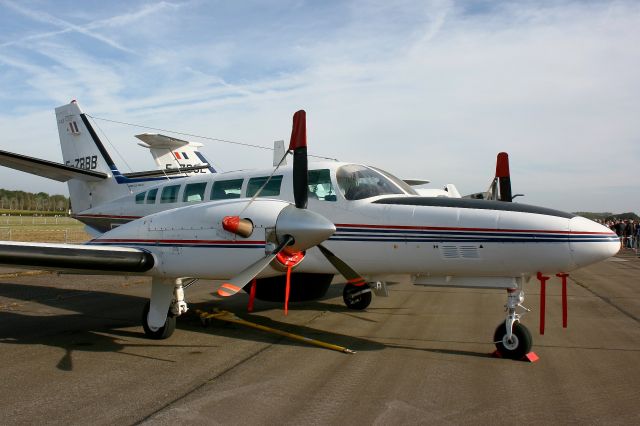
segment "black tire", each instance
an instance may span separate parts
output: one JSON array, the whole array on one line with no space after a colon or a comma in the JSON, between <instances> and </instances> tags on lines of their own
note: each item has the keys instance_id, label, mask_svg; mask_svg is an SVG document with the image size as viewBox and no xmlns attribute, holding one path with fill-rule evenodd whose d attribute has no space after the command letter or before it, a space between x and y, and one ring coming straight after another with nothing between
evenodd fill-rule
<instances>
[{"instance_id":1,"label":"black tire","mask_svg":"<svg viewBox=\"0 0 640 426\"><path fill-rule=\"evenodd\" d=\"M494 340L497 350L502 357L510 359L519 360L531 351L532 343L532 337L530 331L523 325L519 321L513 324L512 342L508 342L506 338L506 324L503 322L498 325L494 334Z\"/></svg>"},{"instance_id":2,"label":"black tire","mask_svg":"<svg viewBox=\"0 0 640 426\"><path fill-rule=\"evenodd\" d=\"M149 338L156 340L160 340L168 338L172 335L175 330L176 326L176 322L177 318L169 311L164 326L155 331L151 330L148 323L148 315L150 308L150 301L147 301L143 309L142 318L142 323L145 335Z\"/></svg>"},{"instance_id":3,"label":"black tire","mask_svg":"<svg viewBox=\"0 0 640 426\"><path fill-rule=\"evenodd\" d=\"M351 284L346 284L343 291L343 299L345 304L349 309L358 310L363 310L367 308L370 304L372 300L372 293L370 288L368 284L360 286L355 286ZM361 292L361 294L356 294Z\"/></svg>"}]
</instances>

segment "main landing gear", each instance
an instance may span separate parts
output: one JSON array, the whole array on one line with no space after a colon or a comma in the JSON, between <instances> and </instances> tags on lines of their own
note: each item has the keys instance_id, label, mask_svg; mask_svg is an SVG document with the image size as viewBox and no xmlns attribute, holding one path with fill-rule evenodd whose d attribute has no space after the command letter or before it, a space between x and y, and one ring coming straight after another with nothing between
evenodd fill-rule
<instances>
[{"instance_id":1,"label":"main landing gear","mask_svg":"<svg viewBox=\"0 0 640 426\"><path fill-rule=\"evenodd\" d=\"M498 325L494 334L494 341L497 351L502 357L512 359L521 359L531 351L532 343L532 337L530 332L520 321L521 315L516 312L516 308L520 307L528 312L529 310L521 305L524 300L524 292L520 289L508 289L508 298L506 306L507 315L505 321Z\"/></svg>"},{"instance_id":2,"label":"main landing gear","mask_svg":"<svg viewBox=\"0 0 640 426\"><path fill-rule=\"evenodd\" d=\"M363 310L367 308L370 304L372 300L372 292L371 288L368 283L360 286L356 286L352 284L346 284L343 291L343 299L345 304L349 309L358 310Z\"/></svg>"},{"instance_id":3,"label":"main landing gear","mask_svg":"<svg viewBox=\"0 0 640 426\"><path fill-rule=\"evenodd\" d=\"M150 299L145 305L142 314L142 324L146 336L152 339L165 339L171 336L175 330L177 317L187 312L188 308L184 298L184 289L198 280L193 279L183 286L183 278L173 279L152 278L152 290Z\"/></svg>"}]
</instances>

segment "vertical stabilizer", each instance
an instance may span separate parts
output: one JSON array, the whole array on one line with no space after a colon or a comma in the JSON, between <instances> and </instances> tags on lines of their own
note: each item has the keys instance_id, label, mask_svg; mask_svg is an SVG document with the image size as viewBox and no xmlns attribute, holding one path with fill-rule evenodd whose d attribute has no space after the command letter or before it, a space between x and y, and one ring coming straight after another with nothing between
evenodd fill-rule
<instances>
[{"instance_id":1,"label":"vertical stabilizer","mask_svg":"<svg viewBox=\"0 0 640 426\"><path fill-rule=\"evenodd\" d=\"M113 161L90 123L88 118L80 109L75 100L68 104L55 109L63 160L66 165L80 169L102 172L109 174L109 179L99 182L89 182L73 179L68 181L69 190L73 212L78 213L127 194L129 189L124 185L118 185L113 177L120 174Z\"/></svg>"}]
</instances>

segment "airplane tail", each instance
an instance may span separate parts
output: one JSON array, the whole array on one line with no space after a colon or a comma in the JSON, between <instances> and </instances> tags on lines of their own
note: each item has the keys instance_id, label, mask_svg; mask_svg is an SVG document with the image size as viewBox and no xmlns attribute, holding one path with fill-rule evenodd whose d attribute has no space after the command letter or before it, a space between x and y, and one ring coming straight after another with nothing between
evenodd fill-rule
<instances>
[{"instance_id":1,"label":"airplane tail","mask_svg":"<svg viewBox=\"0 0 640 426\"><path fill-rule=\"evenodd\" d=\"M68 104L55 109L62 153L65 166L86 171L104 174L108 178L95 181L74 177L68 180L68 185L72 208L74 213L83 211L128 194L129 190L127 186L118 184L118 179L123 177L105 148L86 115L80 109L75 100Z\"/></svg>"},{"instance_id":2,"label":"airplane tail","mask_svg":"<svg viewBox=\"0 0 640 426\"><path fill-rule=\"evenodd\" d=\"M187 174L206 174L217 173L198 148L202 147L202 143L191 142L160 134L153 134L145 133L134 136L143 142L137 144L149 150L159 170L172 171L178 169Z\"/></svg>"}]
</instances>

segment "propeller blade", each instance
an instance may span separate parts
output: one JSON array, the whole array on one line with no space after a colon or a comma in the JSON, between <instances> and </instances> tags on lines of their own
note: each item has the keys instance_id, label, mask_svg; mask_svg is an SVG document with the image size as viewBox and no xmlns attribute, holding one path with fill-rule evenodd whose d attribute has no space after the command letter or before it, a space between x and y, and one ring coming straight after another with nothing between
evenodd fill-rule
<instances>
[{"instance_id":1,"label":"propeller blade","mask_svg":"<svg viewBox=\"0 0 640 426\"><path fill-rule=\"evenodd\" d=\"M499 200L503 201L512 202L512 191L510 179L509 163L508 154L505 152L500 152L497 156L496 170L496 174L495 176L499 183Z\"/></svg>"},{"instance_id":2,"label":"propeller blade","mask_svg":"<svg viewBox=\"0 0 640 426\"><path fill-rule=\"evenodd\" d=\"M217 289L218 296L227 297L231 296L242 290L243 285L244 286L252 280L270 264L277 255L279 253L293 241L293 237L287 236L283 242L274 250L262 259L260 259L252 264L230 280L225 282Z\"/></svg>"},{"instance_id":3,"label":"propeller blade","mask_svg":"<svg viewBox=\"0 0 640 426\"><path fill-rule=\"evenodd\" d=\"M357 286L361 286L366 284L366 281L359 274L327 248L320 244L316 247L318 247L322 253L327 259L338 271L342 276L346 278L348 283Z\"/></svg>"},{"instance_id":4,"label":"propeller blade","mask_svg":"<svg viewBox=\"0 0 640 426\"><path fill-rule=\"evenodd\" d=\"M300 110L293 115L293 124L289 150L293 152L293 183L295 206L304 210L307 206L308 196L308 171L307 148L306 121L306 111Z\"/></svg>"}]
</instances>

